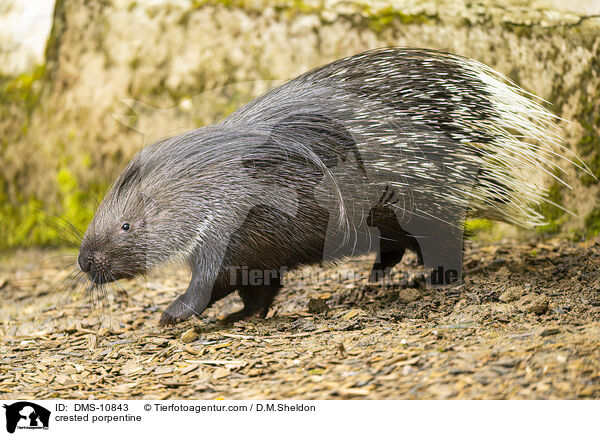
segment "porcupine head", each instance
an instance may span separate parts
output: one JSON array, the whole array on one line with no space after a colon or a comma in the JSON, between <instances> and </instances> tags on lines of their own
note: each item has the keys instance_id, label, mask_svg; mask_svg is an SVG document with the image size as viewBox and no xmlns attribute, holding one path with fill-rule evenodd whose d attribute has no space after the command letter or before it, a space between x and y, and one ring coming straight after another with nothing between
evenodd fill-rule
<instances>
[{"instance_id":1,"label":"porcupine head","mask_svg":"<svg viewBox=\"0 0 600 436\"><path fill-rule=\"evenodd\" d=\"M253 147L263 145L266 139L260 135L245 134L242 145L239 134L215 126L196 130L180 136L159 142L143 149L123 170L99 206L85 234L79 251L78 264L96 286L124 278L132 278L170 261L186 262L192 269L192 278L187 292L175 301L168 310L172 319L185 319L195 314L199 315L209 304L213 285L223 267L223 260L230 235L243 221L254 203L274 201L273 206L293 214L295 205L291 193L282 188L274 196L273 185L262 185L249 177L242 159Z\"/></svg>"}]
</instances>

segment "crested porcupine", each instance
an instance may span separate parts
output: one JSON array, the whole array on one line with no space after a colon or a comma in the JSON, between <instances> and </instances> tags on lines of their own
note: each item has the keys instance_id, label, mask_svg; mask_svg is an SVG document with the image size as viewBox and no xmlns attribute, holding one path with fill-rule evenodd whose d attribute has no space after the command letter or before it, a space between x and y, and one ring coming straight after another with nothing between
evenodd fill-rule
<instances>
[{"instance_id":1,"label":"crested porcupine","mask_svg":"<svg viewBox=\"0 0 600 436\"><path fill-rule=\"evenodd\" d=\"M167 308L160 321L165 326L200 314L213 302L237 290L244 303L243 309L226 318L230 321L258 313L264 316L280 287L282 273L299 266L378 250L371 278L377 278L400 261L406 249L413 250L427 267L449 270L441 285L460 278L463 223L466 216L480 216L522 225L537 225L544 221L536 206L547 200L542 182L555 174L560 138L553 133L555 117L504 77L479 62L455 55L426 49L383 48L344 58L306 73L262 95L215 125L200 128L146 147L126 166L102 201L82 241L77 263L95 284L136 276L171 259L185 260L193 270L189 288ZM248 270L256 280L247 281Z\"/></svg>"}]
</instances>

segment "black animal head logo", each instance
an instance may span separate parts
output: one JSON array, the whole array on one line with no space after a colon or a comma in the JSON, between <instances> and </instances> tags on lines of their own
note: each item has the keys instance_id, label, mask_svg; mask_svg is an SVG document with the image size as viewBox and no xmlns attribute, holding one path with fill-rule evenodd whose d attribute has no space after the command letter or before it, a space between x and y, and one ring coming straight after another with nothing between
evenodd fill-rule
<instances>
[{"instance_id":1,"label":"black animal head logo","mask_svg":"<svg viewBox=\"0 0 600 436\"><path fill-rule=\"evenodd\" d=\"M50 417L50 411L34 403L22 401L24 402L17 402L10 405L2 405L6 410L6 426L8 433L14 433L17 427L27 429L48 429Z\"/></svg>"}]
</instances>

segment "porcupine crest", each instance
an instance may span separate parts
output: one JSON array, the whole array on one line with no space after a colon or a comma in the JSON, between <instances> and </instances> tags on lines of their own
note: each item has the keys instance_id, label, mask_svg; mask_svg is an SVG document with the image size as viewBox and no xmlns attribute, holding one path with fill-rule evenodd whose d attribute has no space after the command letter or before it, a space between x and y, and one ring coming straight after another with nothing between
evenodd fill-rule
<instances>
[{"instance_id":1,"label":"porcupine crest","mask_svg":"<svg viewBox=\"0 0 600 436\"><path fill-rule=\"evenodd\" d=\"M401 198L399 204L403 214L444 216L447 205L468 206L469 214L526 226L545 224L537 205L548 200L544 186L545 180L564 170L556 163L560 159L569 160L556 151L564 151L555 123L556 117L505 77L479 62L456 55L423 49L385 48L370 51L334 62L306 73L257 99L234 113L221 124L227 127L273 130L274 125L291 127L310 123L310 114L322 114L345 127L352 134L368 173L370 183L383 182L395 188ZM302 145L302 138L286 142L286 148L294 148L307 159L319 162L327 173L332 173L312 150ZM342 225L349 201L338 188L339 219ZM577 166L584 167L578 160Z\"/></svg>"}]
</instances>

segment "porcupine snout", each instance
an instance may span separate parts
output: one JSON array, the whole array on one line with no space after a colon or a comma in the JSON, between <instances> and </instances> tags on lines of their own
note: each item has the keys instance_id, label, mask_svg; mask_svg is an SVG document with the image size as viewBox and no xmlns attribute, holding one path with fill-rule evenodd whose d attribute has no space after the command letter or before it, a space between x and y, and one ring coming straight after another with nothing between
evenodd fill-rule
<instances>
[{"instance_id":1,"label":"porcupine snout","mask_svg":"<svg viewBox=\"0 0 600 436\"><path fill-rule=\"evenodd\" d=\"M92 262L92 258L88 252L81 251L78 256L78 263L80 268L82 272L87 273L90 271Z\"/></svg>"},{"instance_id":2,"label":"porcupine snout","mask_svg":"<svg viewBox=\"0 0 600 436\"><path fill-rule=\"evenodd\" d=\"M92 281L98 284L101 284L108 281L106 271L108 271L108 267L106 258L101 252L84 249L82 249L78 256L78 263L81 271L87 274Z\"/></svg>"}]
</instances>

